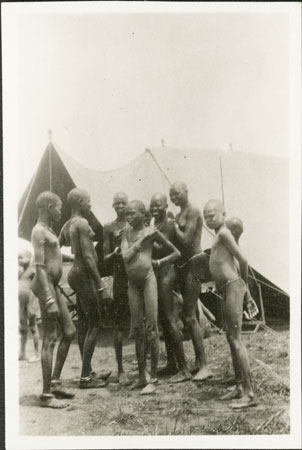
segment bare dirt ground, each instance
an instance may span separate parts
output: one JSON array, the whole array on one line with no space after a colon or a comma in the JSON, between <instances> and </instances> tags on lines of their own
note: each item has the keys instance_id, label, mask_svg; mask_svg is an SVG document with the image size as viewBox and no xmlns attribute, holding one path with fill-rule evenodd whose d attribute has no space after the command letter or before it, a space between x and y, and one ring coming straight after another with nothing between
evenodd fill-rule
<instances>
[{"instance_id":1,"label":"bare dirt ground","mask_svg":"<svg viewBox=\"0 0 302 450\"><path fill-rule=\"evenodd\" d=\"M138 391L130 391L128 387L120 388L116 378L116 369L111 330L104 330L94 354L93 363L94 370L102 372L108 369L113 371L108 386L100 389L80 390L78 384L80 365L80 356L76 341L72 345L62 375L63 386L73 391L75 396L67 409L57 410L39 407L39 396L42 384L40 363L30 364L25 361L19 362L20 392L20 434L25 435L70 436L77 435L91 436L100 435L195 435L286 434L290 433L289 408L289 350L288 346L289 334L288 330L279 329L277 335L266 331L260 331L256 334L246 334L243 338L249 352L253 379L259 405L241 412L230 409L230 402L223 402L218 399L232 384L233 374L229 350L224 335L214 334L205 341L207 356L214 377L202 383L187 382L180 384L170 384L168 378L161 378L155 394L148 396L140 396ZM133 363L135 359L134 343L128 340L124 349L125 369L134 380L137 374ZM185 348L189 363L193 365L193 351L192 344L186 340ZM164 345L161 341L160 365L164 364ZM32 342L28 340L28 356L30 357Z\"/></svg>"}]
</instances>

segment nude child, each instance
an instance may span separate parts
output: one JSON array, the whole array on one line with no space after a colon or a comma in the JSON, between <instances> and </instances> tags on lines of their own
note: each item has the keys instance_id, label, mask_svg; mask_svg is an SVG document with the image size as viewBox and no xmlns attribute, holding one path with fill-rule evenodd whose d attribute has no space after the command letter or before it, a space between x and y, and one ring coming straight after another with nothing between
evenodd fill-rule
<instances>
[{"instance_id":1,"label":"nude child","mask_svg":"<svg viewBox=\"0 0 302 450\"><path fill-rule=\"evenodd\" d=\"M117 216L115 220L104 225L103 233L104 237L103 241L104 259L104 263L111 261L113 262L113 292L114 324L114 345L118 369L118 379L121 386L128 386L130 382L123 366L123 327L129 315L128 284L128 279L124 263L121 252L121 242L123 233L127 223L125 216L125 210L128 199L126 194L120 192L114 195L113 202L113 207Z\"/></svg>"},{"instance_id":2,"label":"nude child","mask_svg":"<svg viewBox=\"0 0 302 450\"><path fill-rule=\"evenodd\" d=\"M74 395L61 390L52 389L51 384L52 379L58 380L67 356L71 342L75 334L75 328L71 319L65 300L60 294L58 284L62 275L62 255L60 249L58 238L51 227L52 223L60 220L62 203L59 197L54 193L47 191L40 194L35 202L39 213L38 220L32 231L32 237L31 239L34 251L34 261L36 270L32 285L33 292L39 299L43 331L43 337L41 358L43 381L43 391L40 397L42 407L59 408L67 407L69 403L57 399L56 396L60 399L65 398L72 398ZM57 352L55 367L52 372L53 362L53 353L57 337L56 323L57 321L61 329L62 335Z\"/></svg>"},{"instance_id":3,"label":"nude child","mask_svg":"<svg viewBox=\"0 0 302 450\"><path fill-rule=\"evenodd\" d=\"M74 260L73 265L68 275L68 282L71 287L76 292L76 297L78 316L78 342L82 360L82 366L79 387L82 389L101 388L107 385L106 381L96 378L92 370L91 363L97 340L100 330L100 321L102 313L102 298L103 284L97 266L97 255L93 243L94 233L87 220L91 209L91 204L90 195L85 191L78 188L74 188L69 193L67 199L72 209L68 237L71 243Z\"/></svg>"},{"instance_id":4,"label":"nude child","mask_svg":"<svg viewBox=\"0 0 302 450\"><path fill-rule=\"evenodd\" d=\"M251 376L248 357L246 349L241 339L242 315L244 297L247 291L248 263L232 234L225 224L225 210L222 202L215 200L211 200L204 206L204 216L207 226L211 229L215 230L215 236L213 241L209 263L211 274L216 285L217 292L221 294L225 302L226 334L227 339L230 346L233 365L235 373L235 379L236 385L234 391L223 396L220 400L226 400L239 399L239 401L231 405L233 409L238 409L255 406L256 403L251 380ZM239 264L240 276L238 272L237 260Z\"/></svg>"},{"instance_id":5,"label":"nude child","mask_svg":"<svg viewBox=\"0 0 302 450\"><path fill-rule=\"evenodd\" d=\"M157 381L157 368L159 353L159 338L157 321L158 315L158 301L156 280L153 269L153 264L158 265L158 262L152 262L152 251L153 243L156 242L168 249L169 254L159 260L161 265L172 262L177 259L180 255L179 251L157 230L150 227L146 227L144 222L146 209L142 201L135 200L127 204L126 208L125 215L130 227L125 229L122 241L121 248L129 281L129 299L131 318L131 328L135 341L136 352L139 372L139 379L132 388L144 388L141 392L142 395L154 392ZM151 377L148 383L146 378L145 339L145 332L144 317L146 322L146 330L151 352Z\"/></svg>"},{"instance_id":6,"label":"nude child","mask_svg":"<svg viewBox=\"0 0 302 450\"><path fill-rule=\"evenodd\" d=\"M39 333L36 320L36 315L33 306L34 306L35 298L31 289L32 280L33 280L35 272L30 263L32 256L31 252L27 250L21 250L18 254L18 288L19 310L19 330L21 337L21 344L19 356L19 360L27 360L26 355L26 346L28 335L28 330L30 330L33 337L34 351L34 356L27 361L32 363L40 360L39 351Z\"/></svg>"}]
</instances>

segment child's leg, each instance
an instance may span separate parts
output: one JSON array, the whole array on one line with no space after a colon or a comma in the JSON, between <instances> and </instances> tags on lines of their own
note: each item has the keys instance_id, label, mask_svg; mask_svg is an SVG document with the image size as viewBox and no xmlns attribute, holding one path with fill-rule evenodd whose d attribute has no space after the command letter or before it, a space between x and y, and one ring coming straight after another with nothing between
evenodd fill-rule
<instances>
[{"instance_id":1,"label":"child's leg","mask_svg":"<svg viewBox=\"0 0 302 450\"><path fill-rule=\"evenodd\" d=\"M75 327L73 323L64 297L60 293L58 287L54 287L54 293L60 313L59 319L59 323L61 328L62 336L57 350L56 359L54 370L52 376L53 380L59 380L63 366L67 357L70 345L74 337L76 332Z\"/></svg>"},{"instance_id":2,"label":"child's leg","mask_svg":"<svg viewBox=\"0 0 302 450\"><path fill-rule=\"evenodd\" d=\"M146 319L147 333L148 339L150 343L151 355L151 382L156 380L157 374L157 369L159 354L159 337L157 321L158 313L158 302L157 285L155 276L153 272L151 272L145 281L144 286L144 295L145 313Z\"/></svg>"},{"instance_id":3,"label":"child's leg","mask_svg":"<svg viewBox=\"0 0 302 450\"><path fill-rule=\"evenodd\" d=\"M145 373L145 353L144 349L145 345L144 341L145 337L144 325L143 316L143 304L142 293L138 285L130 280L129 281L129 286L128 291L129 299L129 303L131 318L131 328L132 334L135 340L135 344L137 360L138 364L139 376L138 384L137 382L133 387L136 388L145 386L147 383Z\"/></svg>"},{"instance_id":4,"label":"child's leg","mask_svg":"<svg viewBox=\"0 0 302 450\"><path fill-rule=\"evenodd\" d=\"M192 381L202 381L212 376L209 368L207 364L203 340L203 334L196 315L197 300L198 300L200 292L200 282L196 277L191 267L189 269L186 277L185 288L182 293L183 297L183 312L185 321L189 329L195 353L196 366L197 372Z\"/></svg>"},{"instance_id":5,"label":"child's leg","mask_svg":"<svg viewBox=\"0 0 302 450\"><path fill-rule=\"evenodd\" d=\"M31 358L30 362L34 362L39 360L39 333L35 314L31 313L29 316L29 324L30 330L32 334L33 338L34 350L35 355L34 358Z\"/></svg>"},{"instance_id":6,"label":"child's leg","mask_svg":"<svg viewBox=\"0 0 302 450\"><path fill-rule=\"evenodd\" d=\"M20 292L19 294L19 331L21 339L21 344L19 354L19 360L26 360L26 346L28 334L28 311L27 307L28 303L28 298L24 295L20 295Z\"/></svg>"},{"instance_id":7,"label":"child's leg","mask_svg":"<svg viewBox=\"0 0 302 450\"><path fill-rule=\"evenodd\" d=\"M238 383L242 380L243 393L242 402L247 406L251 405L246 405L254 396L251 380L250 370L248 357L246 349L241 339L243 299L246 291L246 286L243 280L239 279L227 285L226 290L226 334L231 350L236 379Z\"/></svg>"}]
</instances>

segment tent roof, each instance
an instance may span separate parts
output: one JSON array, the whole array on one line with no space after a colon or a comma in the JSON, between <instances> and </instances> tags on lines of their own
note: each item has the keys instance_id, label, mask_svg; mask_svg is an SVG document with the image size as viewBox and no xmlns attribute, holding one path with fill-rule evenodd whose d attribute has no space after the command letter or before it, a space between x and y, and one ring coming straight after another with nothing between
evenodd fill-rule
<instances>
[{"instance_id":1,"label":"tent roof","mask_svg":"<svg viewBox=\"0 0 302 450\"><path fill-rule=\"evenodd\" d=\"M188 186L190 201L201 209L209 199L214 198L224 200L228 216L236 216L241 218L244 224L244 230L241 243L251 265L264 276L282 289L288 292L289 282L288 257L289 253L289 218L287 213L289 201L288 164L287 159L237 152L226 153L217 150L152 149L146 151L128 165L111 171L98 171L89 169L83 166L66 153L55 148L51 142L45 151L33 180L21 198L19 206L19 235L28 239L34 222L33 213L34 201L39 193L51 187L63 200L63 220L65 221L70 213L66 200L67 193L76 185L90 192L94 214L101 224L113 220L112 199L114 194L119 191L125 191L130 199L141 199L148 205L151 197L156 191L168 194L170 183L179 180L185 181ZM202 238L203 249L211 246L212 236L205 228ZM169 209L176 213L173 205L169 204Z\"/></svg>"}]
</instances>

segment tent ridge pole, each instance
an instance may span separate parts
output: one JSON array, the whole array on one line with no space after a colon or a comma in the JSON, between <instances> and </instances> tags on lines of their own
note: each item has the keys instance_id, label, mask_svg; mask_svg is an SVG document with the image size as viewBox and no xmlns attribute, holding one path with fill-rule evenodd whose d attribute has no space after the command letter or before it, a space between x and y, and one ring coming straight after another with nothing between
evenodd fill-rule
<instances>
[{"instance_id":1,"label":"tent ridge pole","mask_svg":"<svg viewBox=\"0 0 302 450\"><path fill-rule=\"evenodd\" d=\"M161 167L157 160L153 154L150 149L146 149L146 153L147 151L148 153L157 166L168 182L171 187L172 185L172 184L170 180ZM203 227L211 236L215 236L214 235L203 223Z\"/></svg>"},{"instance_id":2,"label":"tent ridge pole","mask_svg":"<svg viewBox=\"0 0 302 450\"><path fill-rule=\"evenodd\" d=\"M51 147L49 147L49 152L48 156L49 164L49 181L50 191L53 192L53 188L52 171L52 160Z\"/></svg>"},{"instance_id":3,"label":"tent ridge pole","mask_svg":"<svg viewBox=\"0 0 302 450\"><path fill-rule=\"evenodd\" d=\"M172 185L172 184L170 180L166 174L161 167L157 160L153 154L150 149L146 149L146 153L147 151L148 153L151 157L157 166L168 182L171 187Z\"/></svg>"},{"instance_id":4,"label":"tent ridge pole","mask_svg":"<svg viewBox=\"0 0 302 450\"><path fill-rule=\"evenodd\" d=\"M222 161L222 156L221 154L219 158L220 162L220 167L221 183L222 199L223 205L225 206L224 188L223 178Z\"/></svg>"}]
</instances>

